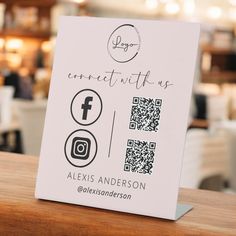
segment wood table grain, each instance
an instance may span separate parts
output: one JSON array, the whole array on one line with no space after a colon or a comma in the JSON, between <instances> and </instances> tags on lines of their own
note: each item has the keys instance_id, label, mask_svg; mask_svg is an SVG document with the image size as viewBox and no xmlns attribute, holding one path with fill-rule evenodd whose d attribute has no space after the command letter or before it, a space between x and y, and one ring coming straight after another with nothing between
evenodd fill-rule
<instances>
[{"instance_id":1,"label":"wood table grain","mask_svg":"<svg viewBox=\"0 0 236 236\"><path fill-rule=\"evenodd\" d=\"M225 194L211 191L183 189L180 190L179 201L185 203L192 204L195 208L176 222L155 218L111 211L56 202L40 200L34 198L35 181L37 169L38 158L31 156L5 153L1 152L0 155L0 236L11 235L47 235L138 235L183 236L218 235L222 236L227 235L236 235L236 195ZM143 204L146 203L144 198Z\"/></svg>"}]
</instances>

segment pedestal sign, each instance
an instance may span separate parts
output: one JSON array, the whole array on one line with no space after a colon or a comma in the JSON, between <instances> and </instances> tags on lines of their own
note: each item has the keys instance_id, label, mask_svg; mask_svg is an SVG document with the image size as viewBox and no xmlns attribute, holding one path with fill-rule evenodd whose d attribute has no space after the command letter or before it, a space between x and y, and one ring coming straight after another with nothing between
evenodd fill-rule
<instances>
[{"instance_id":1,"label":"pedestal sign","mask_svg":"<svg viewBox=\"0 0 236 236\"><path fill-rule=\"evenodd\" d=\"M189 108L199 36L199 24L191 23L123 19L110 19L83 17L62 17L57 38L52 77L43 137L35 195L39 198L138 214L175 220L191 208L190 206L178 206L177 201L183 153Z\"/></svg>"}]
</instances>

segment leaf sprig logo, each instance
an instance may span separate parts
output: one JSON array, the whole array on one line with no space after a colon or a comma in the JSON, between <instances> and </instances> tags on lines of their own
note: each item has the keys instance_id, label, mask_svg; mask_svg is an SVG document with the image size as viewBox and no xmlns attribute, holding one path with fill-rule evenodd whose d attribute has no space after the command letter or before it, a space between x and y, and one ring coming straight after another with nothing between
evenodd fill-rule
<instances>
[{"instance_id":1,"label":"leaf sprig logo","mask_svg":"<svg viewBox=\"0 0 236 236\"><path fill-rule=\"evenodd\" d=\"M140 49L141 41L141 39L139 33L137 29L134 25L130 24L123 24L118 27L114 30L110 36L107 44L107 48L108 52L112 59L119 63L125 63L130 61L136 57Z\"/></svg>"}]
</instances>

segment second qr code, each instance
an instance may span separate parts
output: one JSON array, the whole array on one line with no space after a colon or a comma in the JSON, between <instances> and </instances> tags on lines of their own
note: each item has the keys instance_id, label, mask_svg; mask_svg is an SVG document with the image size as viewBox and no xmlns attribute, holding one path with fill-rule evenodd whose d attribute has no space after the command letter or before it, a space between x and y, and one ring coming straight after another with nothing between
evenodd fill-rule
<instances>
[{"instance_id":1,"label":"second qr code","mask_svg":"<svg viewBox=\"0 0 236 236\"><path fill-rule=\"evenodd\" d=\"M129 139L127 143L126 156L125 160L124 169L126 171L135 172L145 174L151 174L152 172L153 167L156 144L155 142L150 142L137 140Z\"/></svg>"},{"instance_id":2,"label":"second qr code","mask_svg":"<svg viewBox=\"0 0 236 236\"><path fill-rule=\"evenodd\" d=\"M157 132L159 128L160 114L161 110L162 100L160 99L155 99L140 97L133 97L133 102L131 112L130 122L129 127L130 129L134 129L148 131L152 131Z\"/></svg>"}]
</instances>

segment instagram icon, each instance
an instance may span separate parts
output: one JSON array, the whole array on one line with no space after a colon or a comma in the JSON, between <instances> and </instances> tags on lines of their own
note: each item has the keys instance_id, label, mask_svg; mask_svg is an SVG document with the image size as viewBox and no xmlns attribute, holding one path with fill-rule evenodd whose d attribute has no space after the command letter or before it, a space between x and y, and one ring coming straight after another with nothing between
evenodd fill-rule
<instances>
[{"instance_id":1,"label":"instagram icon","mask_svg":"<svg viewBox=\"0 0 236 236\"><path fill-rule=\"evenodd\" d=\"M66 140L64 147L64 151L67 161L72 165L76 167L83 167L87 166L93 162L97 153L97 142L94 136L90 131L82 129L80 129L71 133Z\"/></svg>"},{"instance_id":2,"label":"instagram icon","mask_svg":"<svg viewBox=\"0 0 236 236\"><path fill-rule=\"evenodd\" d=\"M91 143L90 139L81 137L76 137L72 140L71 157L74 158L85 160L88 159L90 153L90 149Z\"/></svg>"}]
</instances>

